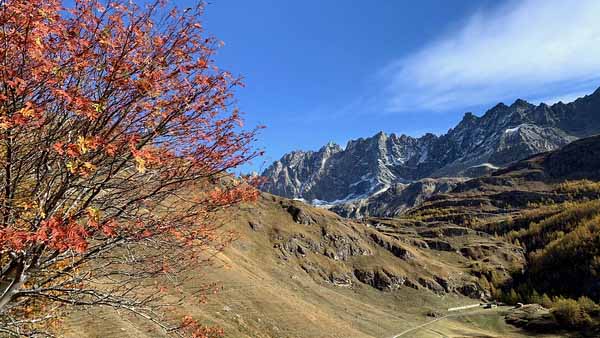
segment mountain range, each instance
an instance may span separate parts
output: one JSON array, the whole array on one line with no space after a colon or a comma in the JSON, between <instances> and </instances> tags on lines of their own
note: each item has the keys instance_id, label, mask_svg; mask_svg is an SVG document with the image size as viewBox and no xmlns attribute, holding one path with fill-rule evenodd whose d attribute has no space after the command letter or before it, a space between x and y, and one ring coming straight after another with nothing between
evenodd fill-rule
<instances>
[{"instance_id":1,"label":"mountain range","mask_svg":"<svg viewBox=\"0 0 600 338\"><path fill-rule=\"evenodd\" d=\"M261 190L285 197L309 201L314 204L337 205L352 205L341 209L342 215L361 216L360 208L373 210L373 205L400 193L414 192L410 196L401 198L408 200L403 206L410 207L414 205L413 200L419 200L436 191L450 191L456 180L437 180L443 177L477 177L535 154L555 150L580 138L588 137L600 132L600 88L593 93L569 103L559 102L550 106L544 103L535 105L519 99L509 106L499 103L479 117L471 113L466 113L460 123L443 135L426 134L418 138L404 135L378 133L371 137L348 141L346 148L331 142L316 151L296 151L286 154L267 168L261 175L266 178ZM413 194L421 188L425 194ZM396 214L405 208L395 208ZM362 205L356 205L356 201L361 201Z\"/></svg>"}]
</instances>

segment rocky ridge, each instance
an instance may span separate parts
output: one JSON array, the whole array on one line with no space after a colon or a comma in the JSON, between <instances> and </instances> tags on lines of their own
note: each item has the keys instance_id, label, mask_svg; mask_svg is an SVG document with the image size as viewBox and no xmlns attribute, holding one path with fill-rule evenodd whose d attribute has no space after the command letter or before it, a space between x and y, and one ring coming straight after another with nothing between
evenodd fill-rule
<instances>
[{"instance_id":1,"label":"rocky ridge","mask_svg":"<svg viewBox=\"0 0 600 338\"><path fill-rule=\"evenodd\" d=\"M600 133L600 88L594 93L567 104L560 102L550 106L546 104L534 105L519 99L509 106L500 103L479 117L467 112L458 125L441 136L427 134L418 138L402 135L379 133L371 137L349 141L345 148L331 142L317 151L298 151L287 154L267 168L262 174L266 179L262 190L285 197L301 199L318 204L339 204L375 196L393 187L397 190L399 186L415 182L424 178L436 178L454 176L476 177L532 155L557 149L577 139Z\"/></svg>"},{"instance_id":2,"label":"rocky ridge","mask_svg":"<svg viewBox=\"0 0 600 338\"><path fill-rule=\"evenodd\" d=\"M420 204L427 199L437 194L450 192L459 184L465 181L467 178L441 178L437 179L425 178L409 184L393 184L390 188L379 194L363 199L359 199L334 205L329 209L342 216L354 218L363 218L372 216L383 217L395 217L400 215L407 210Z\"/></svg>"}]
</instances>

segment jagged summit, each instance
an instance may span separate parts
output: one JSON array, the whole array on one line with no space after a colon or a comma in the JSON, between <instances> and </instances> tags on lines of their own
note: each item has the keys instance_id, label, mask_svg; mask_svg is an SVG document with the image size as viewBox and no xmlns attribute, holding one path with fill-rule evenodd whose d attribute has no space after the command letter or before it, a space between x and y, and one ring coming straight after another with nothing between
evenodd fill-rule
<instances>
[{"instance_id":1,"label":"jagged summit","mask_svg":"<svg viewBox=\"0 0 600 338\"><path fill-rule=\"evenodd\" d=\"M531 104L525 100L519 98L515 100L515 101L511 106L511 107L518 106L532 106L532 104Z\"/></svg>"},{"instance_id":2,"label":"jagged summit","mask_svg":"<svg viewBox=\"0 0 600 338\"><path fill-rule=\"evenodd\" d=\"M479 118L471 112L466 112L464 115L463 120L476 120Z\"/></svg>"},{"instance_id":3,"label":"jagged summit","mask_svg":"<svg viewBox=\"0 0 600 338\"><path fill-rule=\"evenodd\" d=\"M405 184L429 177L460 176L474 176L504 166L537 153L553 150L580 138L600 133L600 88L593 93L568 104L534 105L520 98L509 106L499 103L479 117L470 112L466 112L460 123L443 135L428 134L418 137L379 132L371 137L350 140L344 149L332 143L315 152L296 152L284 156L262 173L267 182L262 186L263 190L286 197L331 203L339 203L376 195L397 184Z\"/></svg>"},{"instance_id":4,"label":"jagged summit","mask_svg":"<svg viewBox=\"0 0 600 338\"><path fill-rule=\"evenodd\" d=\"M343 150L342 149L342 147L336 143L332 141L329 141L326 145L319 149L319 152L326 151L331 151L335 152Z\"/></svg>"},{"instance_id":5,"label":"jagged summit","mask_svg":"<svg viewBox=\"0 0 600 338\"><path fill-rule=\"evenodd\" d=\"M534 105L522 99L518 99L512 104L511 104L510 108L519 111L524 111L533 107L535 107Z\"/></svg>"},{"instance_id":6,"label":"jagged summit","mask_svg":"<svg viewBox=\"0 0 600 338\"><path fill-rule=\"evenodd\" d=\"M487 112L493 111L502 110L509 108L505 103L501 102L500 102L497 104L492 108Z\"/></svg>"}]
</instances>

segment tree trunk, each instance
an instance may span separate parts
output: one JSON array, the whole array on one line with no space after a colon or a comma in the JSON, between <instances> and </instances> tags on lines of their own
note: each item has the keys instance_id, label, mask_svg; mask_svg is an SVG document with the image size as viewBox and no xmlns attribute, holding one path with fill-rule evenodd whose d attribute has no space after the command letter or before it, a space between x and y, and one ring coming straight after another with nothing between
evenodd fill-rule
<instances>
[{"instance_id":1,"label":"tree trunk","mask_svg":"<svg viewBox=\"0 0 600 338\"><path fill-rule=\"evenodd\" d=\"M11 265L4 275L3 279L0 282L0 314L4 311L6 306L8 305L12 298L19 290L26 281L26 277L24 273L24 263L21 258L17 261L12 261Z\"/></svg>"}]
</instances>

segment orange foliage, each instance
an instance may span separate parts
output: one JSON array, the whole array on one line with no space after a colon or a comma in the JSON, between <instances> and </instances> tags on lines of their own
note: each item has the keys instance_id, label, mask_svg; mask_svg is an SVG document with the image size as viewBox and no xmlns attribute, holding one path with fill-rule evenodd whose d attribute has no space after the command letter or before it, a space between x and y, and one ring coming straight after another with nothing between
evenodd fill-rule
<instances>
[{"instance_id":1,"label":"orange foliage","mask_svg":"<svg viewBox=\"0 0 600 338\"><path fill-rule=\"evenodd\" d=\"M150 307L156 299L139 299L129 290L144 286L144 279L177 272L199 264L202 250L220 250L230 237L220 235L213 218L215 211L237 203L256 199L255 181L235 177L227 172L260 154L251 147L257 130L244 130L240 113L231 107L234 87L241 85L240 81L216 66L211 59L220 42L205 33L199 20L202 5L181 13L163 1L138 6L129 1L76 0L73 7L65 8L59 0L7 0L0 3L0 129L0 308L0 327L10 324L19 312L13 300L27 308L29 298L66 305L105 305L128 309L144 317L155 314ZM90 271L95 265L90 262L101 259L103 270ZM129 256L108 255L109 252L129 252ZM131 253L130 248L136 244L145 249ZM98 281L104 282L102 291L95 287Z\"/></svg>"}]
</instances>

